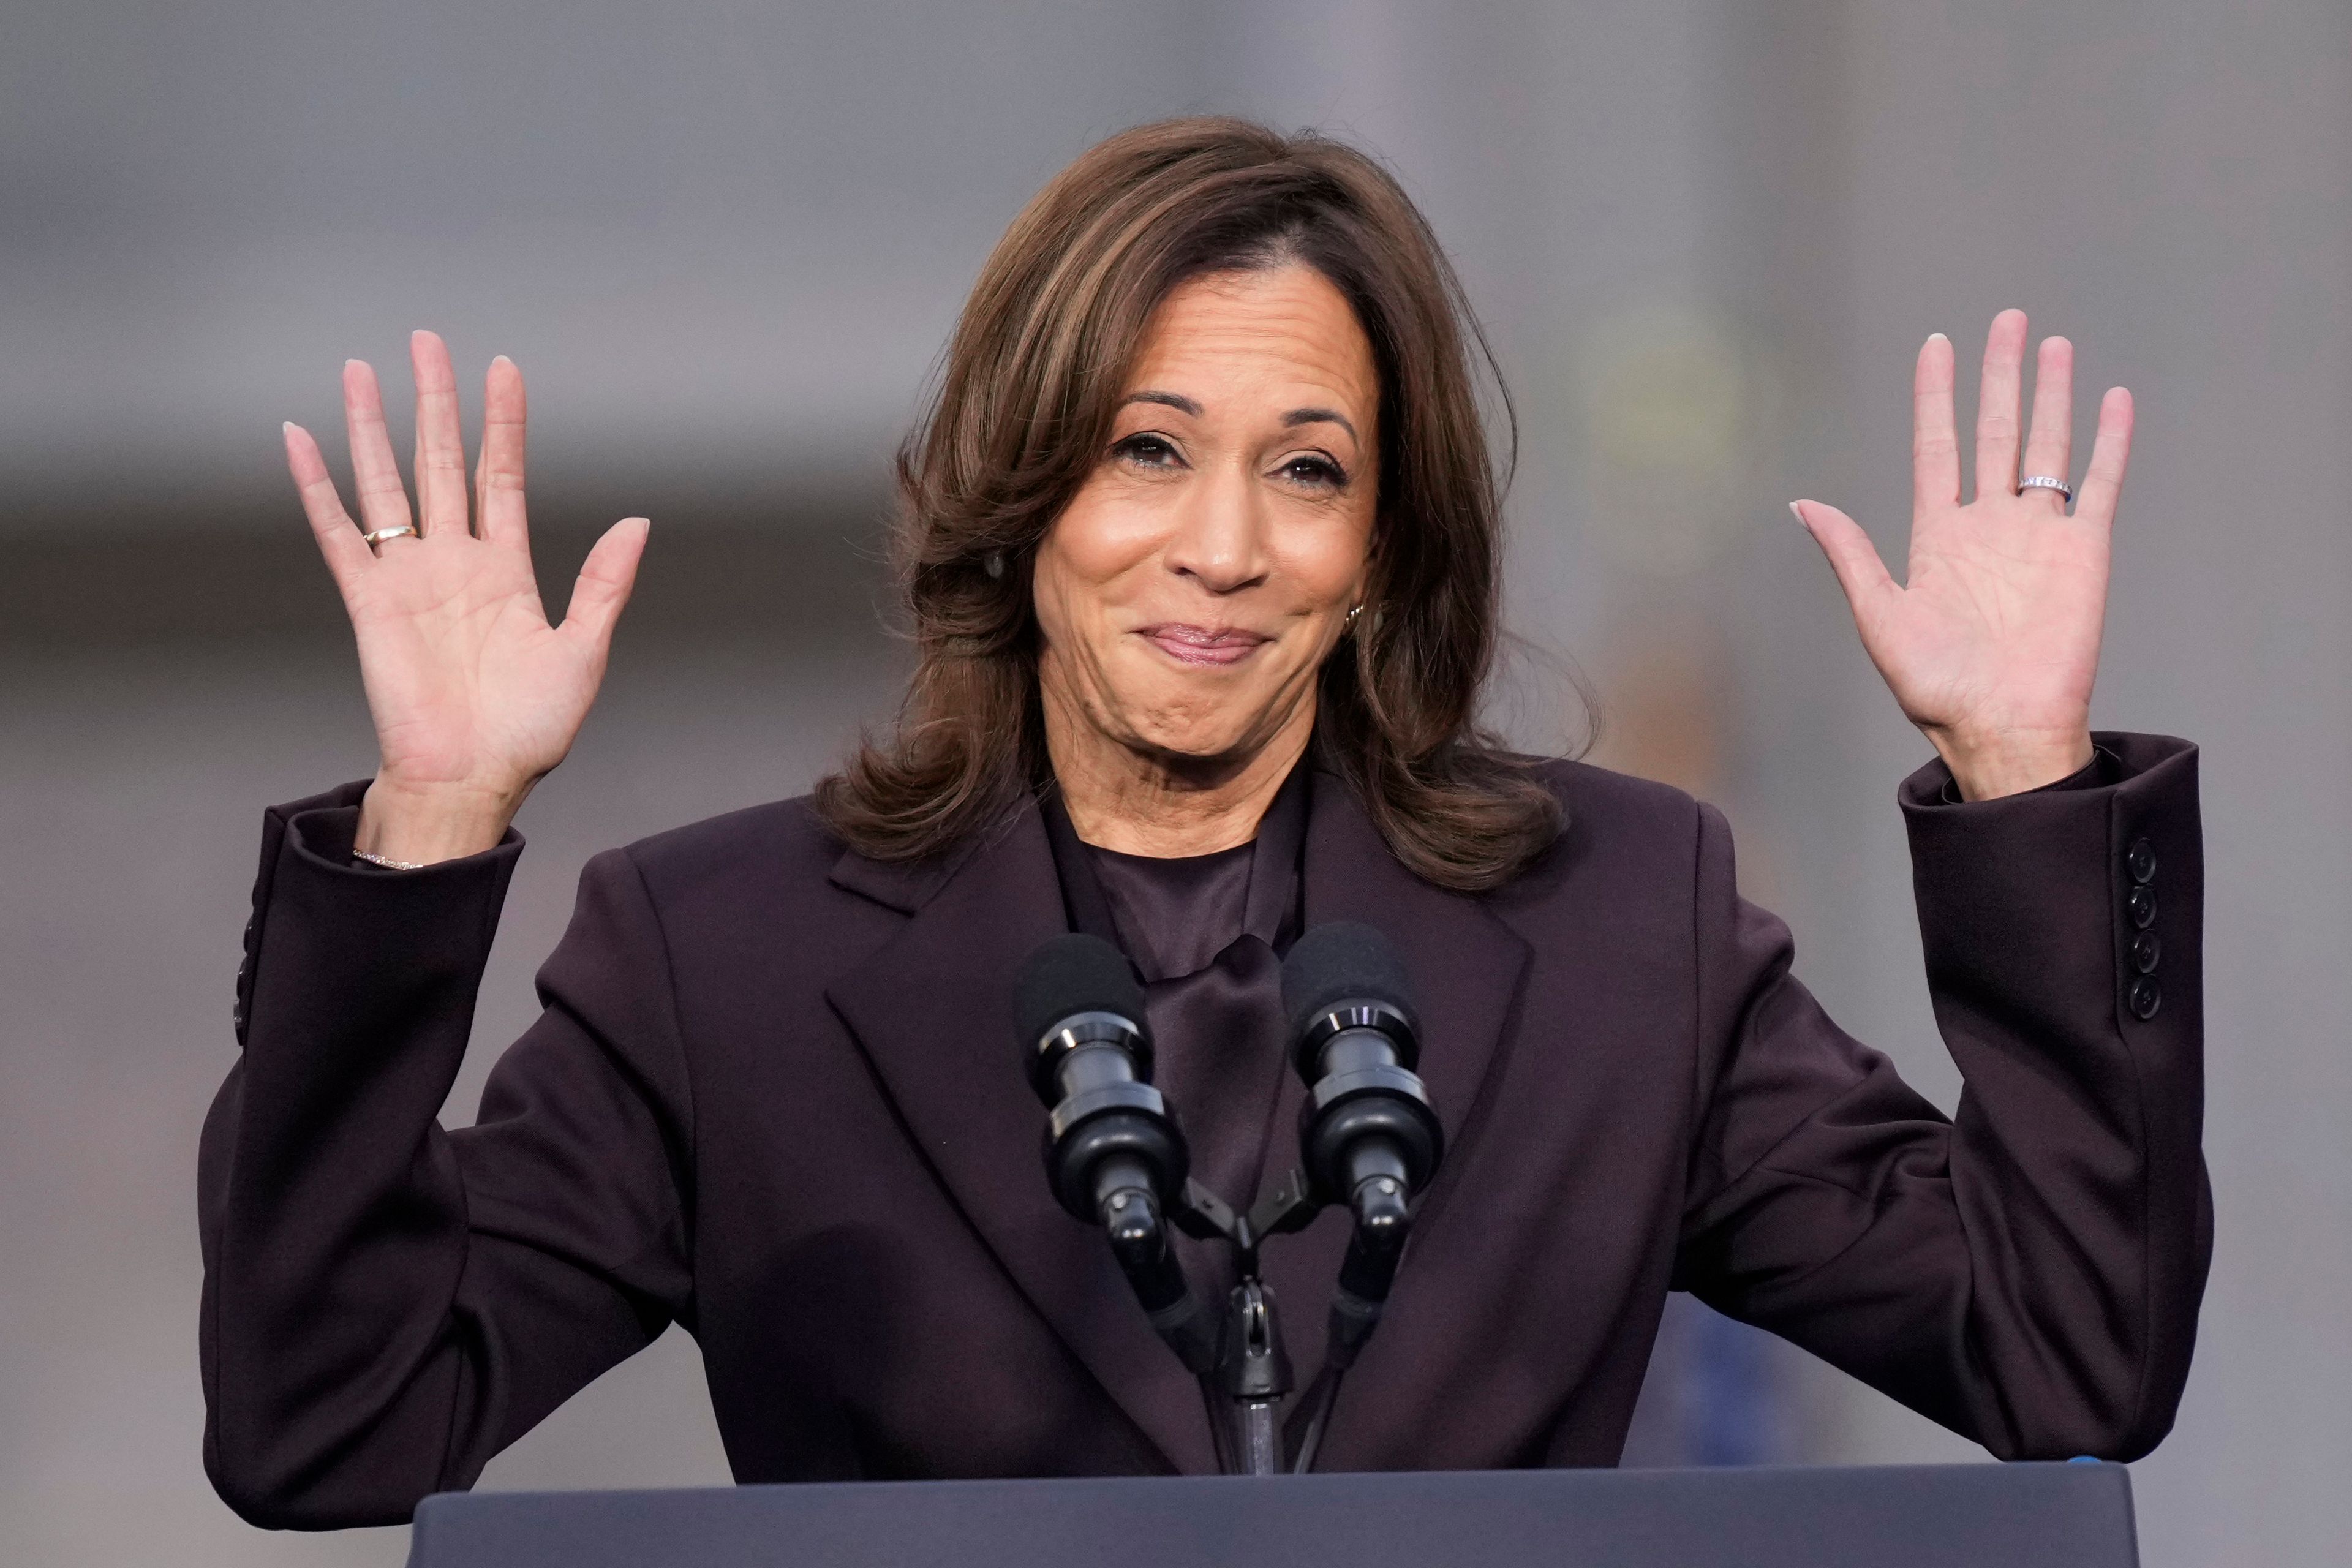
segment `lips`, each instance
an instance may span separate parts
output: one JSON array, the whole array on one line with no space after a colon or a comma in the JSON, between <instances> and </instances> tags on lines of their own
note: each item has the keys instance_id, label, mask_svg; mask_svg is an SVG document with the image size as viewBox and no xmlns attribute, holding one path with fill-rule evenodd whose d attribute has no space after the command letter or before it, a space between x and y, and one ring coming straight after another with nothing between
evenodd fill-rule
<instances>
[{"instance_id":1,"label":"lips","mask_svg":"<svg viewBox=\"0 0 2352 1568\"><path fill-rule=\"evenodd\" d=\"M1240 628L1211 628L1181 624L1164 624L1140 628L1139 634L1176 662L1200 667L1227 667L1240 662L1273 638Z\"/></svg>"}]
</instances>

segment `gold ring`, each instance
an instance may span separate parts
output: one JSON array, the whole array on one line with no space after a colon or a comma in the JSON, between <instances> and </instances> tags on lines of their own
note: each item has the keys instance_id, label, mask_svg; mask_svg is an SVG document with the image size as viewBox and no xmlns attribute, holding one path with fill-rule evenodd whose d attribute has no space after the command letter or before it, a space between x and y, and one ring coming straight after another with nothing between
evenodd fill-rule
<instances>
[{"instance_id":1,"label":"gold ring","mask_svg":"<svg viewBox=\"0 0 2352 1568\"><path fill-rule=\"evenodd\" d=\"M421 537L419 530L412 523L373 531L362 534L363 542L373 550L383 542L402 536Z\"/></svg>"}]
</instances>

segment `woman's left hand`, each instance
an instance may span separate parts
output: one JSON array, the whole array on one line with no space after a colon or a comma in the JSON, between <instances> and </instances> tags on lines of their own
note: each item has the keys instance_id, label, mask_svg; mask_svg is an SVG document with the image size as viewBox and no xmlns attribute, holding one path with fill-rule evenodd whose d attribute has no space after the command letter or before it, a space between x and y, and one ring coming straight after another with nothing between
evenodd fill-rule
<instances>
[{"instance_id":1,"label":"woman's left hand","mask_svg":"<svg viewBox=\"0 0 2352 1568\"><path fill-rule=\"evenodd\" d=\"M2131 395L2116 387L2104 396L2092 453L2071 516L2058 492L2038 488L2019 493L2022 367L2029 324L2015 309L1996 317L1988 338L1979 400L1975 465L1976 500L1963 506L1953 402L1953 346L1941 333L1929 337L1916 362L1914 431L1915 507L1906 584L1895 583L1864 531L1840 510L1811 500L1792 507L1828 558L1851 605L1864 647L1905 712L1942 755L1966 799L1984 799L2038 787L2075 773L2093 757L2087 716L2102 634L2113 515L2126 466L2133 420ZM2023 436L2023 475L2067 478L2071 453L2072 344L2055 336L2041 342L2031 430Z\"/></svg>"}]
</instances>

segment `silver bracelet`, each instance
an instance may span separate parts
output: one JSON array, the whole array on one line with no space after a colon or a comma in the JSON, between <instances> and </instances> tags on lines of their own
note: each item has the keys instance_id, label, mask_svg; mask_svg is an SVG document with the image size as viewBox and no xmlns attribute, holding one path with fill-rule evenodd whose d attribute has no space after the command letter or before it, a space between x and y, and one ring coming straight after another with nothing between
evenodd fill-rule
<instances>
[{"instance_id":1,"label":"silver bracelet","mask_svg":"<svg viewBox=\"0 0 2352 1568\"><path fill-rule=\"evenodd\" d=\"M352 852L353 858L387 869L400 871L412 871L425 868L425 863L408 862L355 849Z\"/></svg>"}]
</instances>

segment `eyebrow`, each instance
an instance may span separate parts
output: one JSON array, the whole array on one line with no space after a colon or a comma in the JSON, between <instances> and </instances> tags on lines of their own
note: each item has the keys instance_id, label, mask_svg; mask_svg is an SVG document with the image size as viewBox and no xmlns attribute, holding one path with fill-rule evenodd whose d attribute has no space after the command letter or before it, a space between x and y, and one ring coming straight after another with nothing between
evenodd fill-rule
<instances>
[{"instance_id":1,"label":"eyebrow","mask_svg":"<svg viewBox=\"0 0 2352 1568\"><path fill-rule=\"evenodd\" d=\"M1287 412L1282 422L1286 428L1317 423L1333 423L1346 430L1351 438L1360 441L1360 437L1351 421L1338 410L1323 407L1303 407ZM1157 390L1144 390L1129 394L1122 401L1122 405L1141 403L1170 406L1194 417L1202 416L1202 407L1196 401L1181 394Z\"/></svg>"},{"instance_id":2,"label":"eyebrow","mask_svg":"<svg viewBox=\"0 0 2352 1568\"><path fill-rule=\"evenodd\" d=\"M1129 404L1145 403L1170 406L1194 417L1200 417L1203 410L1197 402L1181 395L1166 391L1147 390L1131 393L1122 400L1122 406Z\"/></svg>"},{"instance_id":3,"label":"eyebrow","mask_svg":"<svg viewBox=\"0 0 2352 1568\"><path fill-rule=\"evenodd\" d=\"M1286 428L1312 423L1333 423L1346 430L1351 438L1360 441L1360 437L1352 423L1341 413L1334 409L1317 407L1295 409L1286 416L1283 422Z\"/></svg>"}]
</instances>

